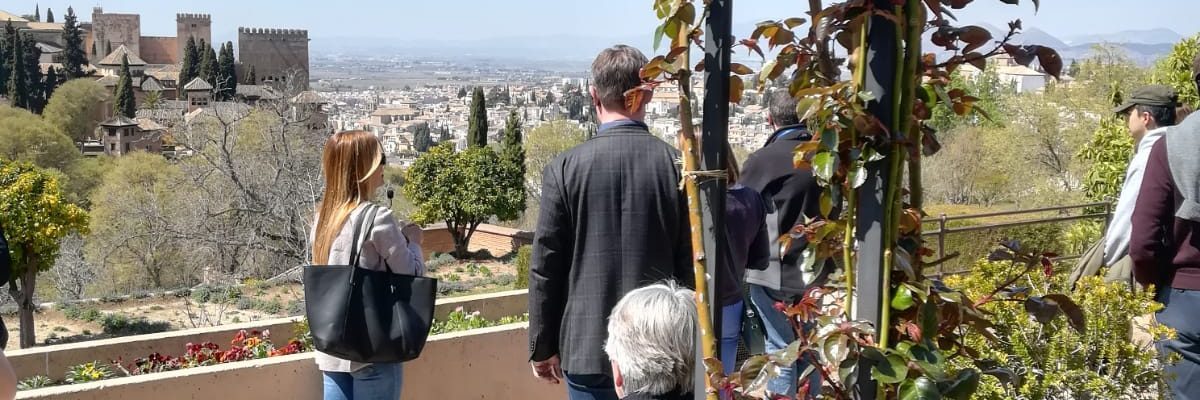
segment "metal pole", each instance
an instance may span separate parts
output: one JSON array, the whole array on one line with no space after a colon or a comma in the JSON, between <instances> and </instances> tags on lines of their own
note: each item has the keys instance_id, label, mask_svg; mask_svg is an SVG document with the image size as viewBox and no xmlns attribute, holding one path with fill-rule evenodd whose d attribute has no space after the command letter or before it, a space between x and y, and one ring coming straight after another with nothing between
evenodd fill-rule
<instances>
[{"instance_id":1,"label":"metal pole","mask_svg":"<svg viewBox=\"0 0 1200 400\"><path fill-rule=\"evenodd\" d=\"M702 125L700 169L707 171L725 170L726 157L732 156L724 153L728 132L730 59L732 36L731 0L711 0L707 6L708 14L705 20L705 89L702 113L703 121ZM728 254L724 216L725 212L726 180L712 179L699 178L699 186L701 193L702 229L706 258L706 265L713 332L718 335L721 330L721 305L723 300L720 296L718 273L725 268ZM704 390L694 392L697 399L705 398ZM704 363L698 362L697 368L702 374ZM697 383L697 388L703 389L703 382Z\"/></svg>"},{"instance_id":2,"label":"metal pole","mask_svg":"<svg viewBox=\"0 0 1200 400\"><path fill-rule=\"evenodd\" d=\"M890 159L892 155L890 146L882 146L878 151L887 158L883 161L867 164L868 176L866 183L859 188L858 197L859 201L856 231L859 251L858 257L855 306L855 319L872 321L880 335L887 334L889 327L887 322L882 320L882 294L884 286L883 268L886 251L891 244L884 242L885 209L890 204L885 204L887 181L891 171ZM896 24L884 17L876 15L871 18L867 40L866 62L867 72L865 91L875 94L876 100L868 104L869 111L882 121L893 121L894 85L896 81L898 49ZM877 384L871 377L871 363L865 360L859 365L857 384L858 399L875 400L877 396ZM877 9L890 10L896 8L892 0L873 0ZM899 133L893 131L893 137L898 137Z\"/></svg>"},{"instance_id":3,"label":"metal pole","mask_svg":"<svg viewBox=\"0 0 1200 400\"><path fill-rule=\"evenodd\" d=\"M938 243L938 259L941 259L945 257L945 244L947 217L945 213L941 213L939 220L939 230L937 239ZM944 263L938 264L938 277L942 276L944 272Z\"/></svg>"}]
</instances>

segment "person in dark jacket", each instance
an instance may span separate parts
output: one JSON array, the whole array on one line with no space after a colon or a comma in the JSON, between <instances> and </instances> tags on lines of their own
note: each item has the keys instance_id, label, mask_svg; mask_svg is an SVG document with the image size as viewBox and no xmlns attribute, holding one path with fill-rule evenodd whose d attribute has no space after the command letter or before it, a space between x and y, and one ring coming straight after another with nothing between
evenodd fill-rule
<instances>
[{"instance_id":1,"label":"person in dark jacket","mask_svg":"<svg viewBox=\"0 0 1200 400\"><path fill-rule=\"evenodd\" d=\"M1172 129L1152 147L1133 213L1130 252L1134 265L1134 279L1143 285L1155 285L1158 300L1165 307L1156 314L1156 321L1176 330L1176 338L1159 342L1159 355L1179 354L1181 360L1164 368L1165 376L1176 400L1200 399L1200 318L1196 317L1195 310L1200 308L1200 202L1200 119L1193 116Z\"/></svg>"},{"instance_id":2,"label":"person in dark jacket","mask_svg":"<svg viewBox=\"0 0 1200 400\"><path fill-rule=\"evenodd\" d=\"M825 275L824 271L804 271L802 256L805 245L802 240L794 241L786 252L781 250L778 239L807 218L821 218L819 202L822 191L810 169L798 169L793 166L793 152L796 147L812 138L796 115L797 102L786 89L771 93L768 120L775 130L763 148L753 153L746 162L740 178L742 184L760 193L767 202L770 211L765 218L771 244L769 261L766 270L747 270L746 277L752 305L762 320L766 336L766 350L772 352L786 348L796 337L793 326L782 312L774 307L777 302L791 303L799 298L807 288ZM783 368L777 378L768 383L767 390L770 394L794 397L797 390L797 372L802 370L799 363L791 368Z\"/></svg>"},{"instance_id":3,"label":"person in dark jacket","mask_svg":"<svg viewBox=\"0 0 1200 400\"><path fill-rule=\"evenodd\" d=\"M570 399L616 399L609 361L602 348L606 336L605 319L623 294L646 284L667 279L693 283L689 230L684 199L679 190L680 172L675 163L679 151L650 133L643 119L652 94L648 92L634 110L626 110L624 93L641 85L639 70L648 62L639 50L628 46L616 46L602 51L592 65L593 86L589 89L600 126L592 138L554 158L543 170L542 196L533 245L529 277L530 359L535 376L553 384L565 378Z\"/></svg>"}]
</instances>

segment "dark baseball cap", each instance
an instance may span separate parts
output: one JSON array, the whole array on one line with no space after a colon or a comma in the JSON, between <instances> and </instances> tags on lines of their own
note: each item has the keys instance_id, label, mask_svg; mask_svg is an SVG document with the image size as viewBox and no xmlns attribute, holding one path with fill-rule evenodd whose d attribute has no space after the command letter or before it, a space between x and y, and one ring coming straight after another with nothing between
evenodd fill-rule
<instances>
[{"instance_id":1,"label":"dark baseball cap","mask_svg":"<svg viewBox=\"0 0 1200 400\"><path fill-rule=\"evenodd\" d=\"M1113 113L1125 113L1130 109L1137 105L1171 107L1177 106L1178 96L1177 92L1173 89L1167 86L1161 85L1151 85L1138 88L1134 90L1129 98L1121 105L1113 109Z\"/></svg>"}]
</instances>

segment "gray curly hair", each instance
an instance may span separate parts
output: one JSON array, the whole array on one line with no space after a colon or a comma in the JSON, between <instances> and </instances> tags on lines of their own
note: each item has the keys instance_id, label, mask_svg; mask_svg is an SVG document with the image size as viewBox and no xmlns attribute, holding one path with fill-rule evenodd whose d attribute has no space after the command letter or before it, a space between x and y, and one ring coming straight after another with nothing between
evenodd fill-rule
<instances>
[{"instance_id":1,"label":"gray curly hair","mask_svg":"<svg viewBox=\"0 0 1200 400\"><path fill-rule=\"evenodd\" d=\"M695 365L695 343L697 314L693 291L679 286L672 282L651 285L631 291L620 300L613 310L608 323L608 339L605 345L605 351L621 372L626 393L664 394L676 389L686 392L691 392Z\"/></svg>"}]
</instances>

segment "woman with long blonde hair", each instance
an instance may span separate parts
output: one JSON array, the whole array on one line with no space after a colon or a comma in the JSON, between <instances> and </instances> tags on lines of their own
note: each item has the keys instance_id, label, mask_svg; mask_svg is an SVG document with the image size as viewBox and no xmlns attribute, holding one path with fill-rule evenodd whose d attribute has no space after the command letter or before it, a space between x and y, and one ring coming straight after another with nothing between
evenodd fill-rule
<instances>
[{"instance_id":1,"label":"woman with long blonde hair","mask_svg":"<svg viewBox=\"0 0 1200 400\"><path fill-rule=\"evenodd\" d=\"M322 165L325 187L312 234L312 264L317 265L350 265L355 227L370 200L382 185L385 158L381 144L373 134L363 131L346 131L332 135L325 144ZM360 268L410 275L424 275L421 227L399 221L389 209L380 207L358 253ZM402 367L401 363L387 364L367 364L341 359L318 352L315 359L323 374L324 400L399 399L402 380Z\"/></svg>"}]
</instances>

